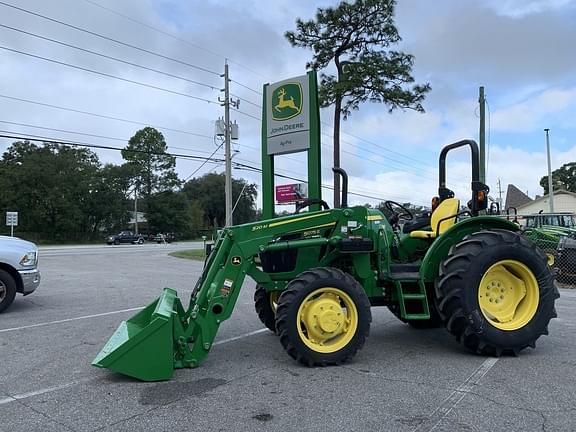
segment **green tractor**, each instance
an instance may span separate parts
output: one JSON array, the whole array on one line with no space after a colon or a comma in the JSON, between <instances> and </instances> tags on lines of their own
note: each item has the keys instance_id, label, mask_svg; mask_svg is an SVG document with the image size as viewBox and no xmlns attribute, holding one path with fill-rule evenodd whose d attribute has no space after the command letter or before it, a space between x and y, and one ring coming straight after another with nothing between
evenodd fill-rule
<instances>
[{"instance_id":1,"label":"green tractor","mask_svg":"<svg viewBox=\"0 0 576 432\"><path fill-rule=\"evenodd\" d=\"M260 319L271 330L277 333L281 345L292 358L308 366L337 365L351 360L365 343L371 324L371 306L387 306L400 319L418 328L443 324L458 342L473 352L484 355L516 354L526 347L534 347L537 339L547 332L549 321L556 316L554 304L559 295L545 255L531 242L519 234L517 225L500 218L478 215L487 208L488 188L479 179L478 147L474 141L465 140L446 146L440 154L440 184L435 208L425 227L407 223L401 230L399 220L414 218L402 205L390 201L386 204L392 211L388 219L379 210L362 207L347 207L347 176L343 170L337 169L343 180L342 207L333 209L316 197L300 203L299 209L321 205L323 209L226 228L221 233L191 294L189 305L185 308L173 289L165 288L161 297L121 325L93 361L95 365L146 381L167 380L176 368L199 366L209 353L221 323L230 317L246 275L256 281L255 304ZM460 204L445 184L445 161L449 150L469 146L472 156L472 196L466 211L460 212Z\"/></svg>"}]
</instances>

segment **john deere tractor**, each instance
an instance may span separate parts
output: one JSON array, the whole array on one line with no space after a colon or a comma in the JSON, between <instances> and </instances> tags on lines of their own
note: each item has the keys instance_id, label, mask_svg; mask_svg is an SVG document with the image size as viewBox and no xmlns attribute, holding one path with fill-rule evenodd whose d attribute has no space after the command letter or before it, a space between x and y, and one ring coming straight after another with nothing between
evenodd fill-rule
<instances>
[{"instance_id":1,"label":"john deere tractor","mask_svg":"<svg viewBox=\"0 0 576 432\"><path fill-rule=\"evenodd\" d=\"M556 316L553 302L559 296L545 255L531 242L519 234L517 225L500 218L479 215L487 206L488 187L479 181L478 147L474 141L466 140L446 146L440 154L440 183L434 209L425 227L405 224L401 230L399 220L412 218L411 212L400 204L388 202L391 216L387 219L379 210L347 206L347 178L342 169L343 191L341 208L329 209L325 202L314 198L301 203L300 209L321 205L323 209L226 228L221 233L191 294L188 308L184 307L175 290L166 287L158 299L132 318L122 323L92 363L146 381L170 379L175 368L199 366L209 353L221 323L230 317L246 276L250 276L257 284L255 302L258 314L263 323L278 335L281 346L295 360L308 366L335 365L350 361L363 346L369 333L372 307L387 306L402 320L417 326L442 324L466 349L485 355L516 354L528 346L533 347L540 336L546 334L550 319ZM463 146L472 150L472 196L465 209L445 185L445 162L448 151Z\"/></svg>"}]
</instances>

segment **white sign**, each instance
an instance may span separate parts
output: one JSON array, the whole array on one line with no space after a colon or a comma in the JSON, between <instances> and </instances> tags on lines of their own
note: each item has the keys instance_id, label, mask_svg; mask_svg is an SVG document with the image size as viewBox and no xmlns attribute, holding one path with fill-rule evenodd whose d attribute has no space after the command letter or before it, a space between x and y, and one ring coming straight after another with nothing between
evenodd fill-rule
<instances>
[{"instance_id":1,"label":"white sign","mask_svg":"<svg viewBox=\"0 0 576 432\"><path fill-rule=\"evenodd\" d=\"M267 113L266 117L267 135L267 155L284 154L302 151L310 148L310 129L309 88L309 79L308 75L304 75L268 85L266 92Z\"/></svg>"},{"instance_id":2,"label":"white sign","mask_svg":"<svg viewBox=\"0 0 576 432\"><path fill-rule=\"evenodd\" d=\"M6 212L6 225L9 226L18 226L18 212Z\"/></svg>"}]
</instances>

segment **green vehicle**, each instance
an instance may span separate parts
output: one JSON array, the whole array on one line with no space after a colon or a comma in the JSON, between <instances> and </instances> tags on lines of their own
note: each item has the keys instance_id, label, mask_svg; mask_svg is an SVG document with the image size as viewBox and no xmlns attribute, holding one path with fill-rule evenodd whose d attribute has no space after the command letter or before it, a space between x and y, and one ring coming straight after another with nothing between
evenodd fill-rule
<instances>
[{"instance_id":1,"label":"green vehicle","mask_svg":"<svg viewBox=\"0 0 576 432\"><path fill-rule=\"evenodd\" d=\"M571 213L541 213L521 217L524 225L523 234L531 240L547 254L550 265L554 265L562 237L576 237L576 232L575 215Z\"/></svg>"},{"instance_id":2,"label":"green vehicle","mask_svg":"<svg viewBox=\"0 0 576 432\"><path fill-rule=\"evenodd\" d=\"M185 308L174 289L166 288L158 299L121 325L93 361L93 365L147 381L170 379L175 368L198 367L209 353L221 323L230 317L246 276L256 281L255 306L262 323L278 335L280 344L293 359L308 366L336 365L350 361L364 345L370 329L372 307L387 306L402 320L416 327L444 326L465 348L481 355L517 354L526 347L534 347L537 339L548 332L549 321L556 316L554 304L559 295L545 255L528 239L520 234L518 225L503 219L478 214L488 206L488 187L479 181L478 147L474 141L465 140L444 147L440 155L440 178L437 201L428 226L422 229L400 230L398 220L414 218L409 210L391 200L386 205L394 209L388 220L379 210L347 206L347 176L343 170L337 169L343 180L342 207L331 209L319 197L306 200L299 207L311 209L307 212L225 228L218 238ZM447 152L460 147L469 147L472 157L472 195L466 212L459 213L460 202L446 186L445 171Z\"/></svg>"}]
</instances>

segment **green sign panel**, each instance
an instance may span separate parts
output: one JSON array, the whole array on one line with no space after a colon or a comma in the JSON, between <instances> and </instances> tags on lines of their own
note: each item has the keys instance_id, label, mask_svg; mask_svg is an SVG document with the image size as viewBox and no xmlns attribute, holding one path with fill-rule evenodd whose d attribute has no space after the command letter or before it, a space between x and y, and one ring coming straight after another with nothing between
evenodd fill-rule
<instances>
[{"instance_id":1,"label":"green sign panel","mask_svg":"<svg viewBox=\"0 0 576 432\"><path fill-rule=\"evenodd\" d=\"M303 151L310 149L310 112L309 77L305 75L268 85L266 89L266 103L267 151L268 155L284 154Z\"/></svg>"},{"instance_id":2,"label":"green sign panel","mask_svg":"<svg viewBox=\"0 0 576 432\"><path fill-rule=\"evenodd\" d=\"M272 94L272 100L273 104L272 115L273 120L280 121L287 120L299 115L302 111L303 92L300 83L286 83L275 89Z\"/></svg>"},{"instance_id":3,"label":"green sign panel","mask_svg":"<svg viewBox=\"0 0 576 432\"><path fill-rule=\"evenodd\" d=\"M275 217L275 192L282 194L283 188L289 186L292 193L291 185L279 186L279 190L275 190L275 158L279 155L300 152L305 152L307 156L307 178L302 186L306 186L308 192L307 197L313 199L321 199L321 161L320 138L320 118L318 102L318 87L316 73L311 71L305 75L291 78L263 86L262 151L262 181L263 219L269 219ZM313 211L320 209L319 205L313 204L308 208ZM300 199L290 199L294 203Z\"/></svg>"}]
</instances>

